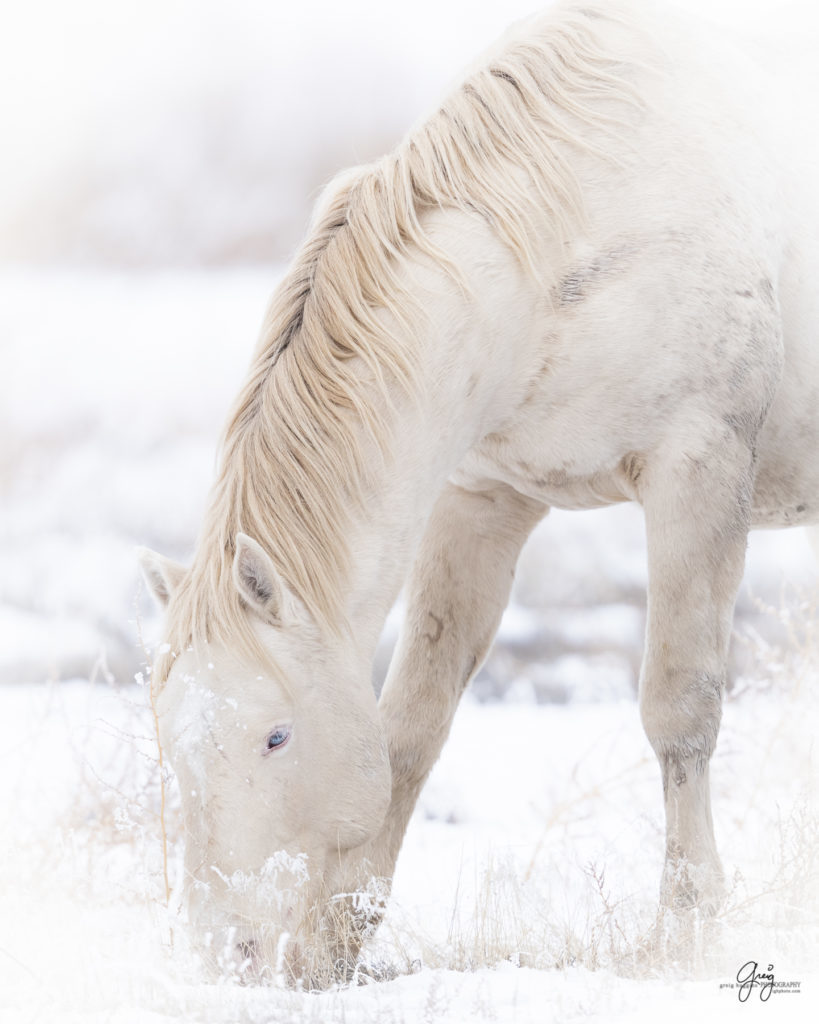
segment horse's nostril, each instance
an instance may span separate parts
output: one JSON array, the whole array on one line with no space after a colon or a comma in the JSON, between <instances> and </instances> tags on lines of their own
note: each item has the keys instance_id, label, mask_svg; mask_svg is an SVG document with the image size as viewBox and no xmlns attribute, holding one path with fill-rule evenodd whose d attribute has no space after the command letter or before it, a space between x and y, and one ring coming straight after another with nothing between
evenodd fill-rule
<instances>
[{"instance_id":1,"label":"horse's nostril","mask_svg":"<svg viewBox=\"0 0 819 1024\"><path fill-rule=\"evenodd\" d=\"M257 955L257 941L254 939L248 939L239 942L236 948L243 960L247 960L254 961Z\"/></svg>"}]
</instances>

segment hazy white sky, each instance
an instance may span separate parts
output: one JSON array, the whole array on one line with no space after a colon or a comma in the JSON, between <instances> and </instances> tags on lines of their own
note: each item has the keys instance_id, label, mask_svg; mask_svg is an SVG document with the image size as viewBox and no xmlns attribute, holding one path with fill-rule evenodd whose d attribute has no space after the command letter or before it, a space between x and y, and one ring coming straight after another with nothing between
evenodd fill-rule
<instances>
[{"instance_id":1,"label":"hazy white sky","mask_svg":"<svg viewBox=\"0 0 819 1024\"><path fill-rule=\"evenodd\" d=\"M71 257L64 238L82 236L90 253L116 261L130 245L138 262L179 258L230 259L230 224L236 224L242 252L257 258L277 235L289 246L303 221L308 198L338 168L380 154L435 102L461 69L514 20L545 4L532 0L344 0L5 0L0 38L0 256ZM790 4L777 0L676 0L683 5L745 24L761 11L778 12Z\"/></svg>"},{"instance_id":2,"label":"hazy white sky","mask_svg":"<svg viewBox=\"0 0 819 1024\"><path fill-rule=\"evenodd\" d=\"M532 8L531 0L421 0L407 5L373 0L284 2L263 0L5 0L0 41L0 128L5 156L0 165L0 239L4 256L60 249L54 226L95 231L149 234L152 216L168 223L167 207L220 206L237 202L227 185L231 179L251 197L264 175L285 210L303 204L298 188L311 190L341 162L370 159L427 108L464 63L513 19ZM173 228L187 239L205 228L191 213ZM259 215L249 208L234 215L251 221ZM293 180L283 180L290 160ZM244 172L259 181L238 181Z\"/></svg>"},{"instance_id":3,"label":"hazy white sky","mask_svg":"<svg viewBox=\"0 0 819 1024\"><path fill-rule=\"evenodd\" d=\"M531 0L417 2L405 5L375 0L293 0L71 0L18 0L14 3L5 1L0 41L0 118L5 136L15 139L14 162L3 161L5 171L26 168L27 175L37 171L36 164L60 155L64 148L80 144L100 113L139 97L162 105L163 97L177 99L185 93L209 88L216 92L237 76L267 72L267 83L294 88L293 103L299 104L298 88L311 78L357 75L363 60L373 60L384 74L393 67L399 77L411 70L420 97L435 95L451 66L452 74L474 51L500 31L508 20L532 8Z\"/></svg>"}]
</instances>

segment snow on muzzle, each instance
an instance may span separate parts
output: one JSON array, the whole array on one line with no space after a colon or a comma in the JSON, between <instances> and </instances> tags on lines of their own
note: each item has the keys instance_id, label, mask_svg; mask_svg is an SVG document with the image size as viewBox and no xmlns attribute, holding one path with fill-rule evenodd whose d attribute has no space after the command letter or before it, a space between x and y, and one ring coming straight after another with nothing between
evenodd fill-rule
<instances>
[{"instance_id":1,"label":"snow on muzzle","mask_svg":"<svg viewBox=\"0 0 819 1024\"><path fill-rule=\"evenodd\" d=\"M186 894L187 911L195 945L209 968L215 973L243 978L267 977L271 980L290 981L297 975L301 961L301 947L309 916L310 890L306 855L291 856L283 850L269 857L259 872L234 870L229 875L213 864L209 872L202 866L190 882Z\"/></svg>"}]
</instances>

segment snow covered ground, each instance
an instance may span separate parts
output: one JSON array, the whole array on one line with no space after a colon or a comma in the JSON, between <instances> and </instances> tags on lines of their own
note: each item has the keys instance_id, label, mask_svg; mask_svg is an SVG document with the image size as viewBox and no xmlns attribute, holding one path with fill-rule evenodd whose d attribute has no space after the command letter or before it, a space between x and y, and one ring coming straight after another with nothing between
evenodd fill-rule
<instances>
[{"instance_id":1,"label":"snow covered ground","mask_svg":"<svg viewBox=\"0 0 819 1024\"><path fill-rule=\"evenodd\" d=\"M174 912L164 907L156 761L143 690L85 681L6 687L0 692L3 794L0 810L0 1017L3 1021L114 1022L424 1021L531 1022L688 1020L692 1012L728 1018L741 1009L735 991L721 989L749 959L774 964L777 980L801 982L800 994L777 994L776 1020L815 1020L819 980L815 969L819 923L819 834L814 737L818 669L815 645L805 651L767 652L759 674L727 701L722 737L713 768L717 832L732 888L726 910L697 937L694 964L643 952L653 924L662 846L662 815L657 771L631 700L539 706L528 701L481 704L467 697L407 834L387 919L367 956L379 981L318 995L240 985L227 974L220 984L205 983ZM172 883L181 870L174 792L168 820Z\"/></svg>"},{"instance_id":2,"label":"snow covered ground","mask_svg":"<svg viewBox=\"0 0 819 1024\"><path fill-rule=\"evenodd\" d=\"M422 796L401 856L388 917L367 955L378 982L315 995L204 981L174 910L164 907L156 755L144 691L133 679L145 663L138 634L153 635L157 622L135 574L133 545L143 542L185 559L195 536L221 421L245 368L275 270L130 275L6 270L0 278L0 333L13 370L0 380L3 504L0 510L0 774L0 1020L16 1021L504 1021L639 1020L734 1012L737 993L720 989L749 958L775 964L777 978L802 982L803 993L787 997L787 1020L819 1007L815 967L819 929L819 835L814 748L819 660L812 615L817 596L812 556L801 532L754 535L735 642L734 679L713 770L717 833L733 888L727 908L698 941L693 965L646 951L653 923L662 850L662 813L658 772L639 723L633 688L639 656L645 564L637 509L550 516L528 544L496 649L458 714L450 741ZM172 787L168 817L171 883L179 879L181 850Z\"/></svg>"},{"instance_id":3,"label":"snow covered ground","mask_svg":"<svg viewBox=\"0 0 819 1024\"><path fill-rule=\"evenodd\" d=\"M819 712L816 563L801 531L753 535L739 603L722 732L712 769L716 831L732 891L715 921L697 923L687 950L669 930L655 929L663 828L659 772L640 726L635 696L644 621L646 567L640 511L628 506L592 513L552 513L527 544L497 644L457 714L451 738L421 797L403 848L386 920L366 953L361 983L317 995L204 979L173 902L165 906L159 772L146 693L137 681L159 623L137 575L133 548L142 543L185 561L195 540L223 418L242 377L282 258L297 240L316 187L341 165L375 156L433 101L460 65L531 4L526 0L423 0L403 7L376 0L271 4L266 0L174 0L43 2L16 6L0 39L0 129L10 158L0 170L0 585L0 1024L185 1024L199 1022L386 1024L705 1021L766 1013L778 1021L819 1020L819 827L815 735ZM801 983L801 990L742 1006L729 983L747 960L774 965L776 981ZM746 28L783 6L765 0L681 0ZM181 872L181 838L173 780L168 778L168 873L175 890ZM373 680L382 678L399 619L388 621Z\"/></svg>"}]
</instances>

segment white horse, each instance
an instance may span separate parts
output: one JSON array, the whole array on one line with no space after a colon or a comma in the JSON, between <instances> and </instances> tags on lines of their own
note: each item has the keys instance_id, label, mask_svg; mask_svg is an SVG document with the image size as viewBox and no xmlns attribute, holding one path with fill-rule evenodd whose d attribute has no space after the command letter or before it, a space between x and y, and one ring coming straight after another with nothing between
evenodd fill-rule
<instances>
[{"instance_id":1,"label":"white horse","mask_svg":"<svg viewBox=\"0 0 819 1024\"><path fill-rule=\"evenodd\" d=\"M161 742L178 775L187 833L186 884L191 921L205 930L229 928L237 946L263 960L279 951L294 973L315 971L316 956L352 958L362 935L353 893L372 877L389 880L418 794L444 743L460 696L487 653L504 609L521 545L551 506L575 510L637 500L645 511L649 562L648 626L640 685L641 718L661 768L667 827L662 904L714 911L724 885L709 808L709 761L717 741L728 642L749 529L812 522L819 518L818 174L778 119L784 69L766 68L733 43L678 16L620 2L580 0L515 27L426 122L386 158L337 179L318 208L306 241L272 301L250 373L226 428L218 475L190 569L145 552L146 578L167 610L167 649L153 669ZM378 705L369 678L381 625L403 584L408 604L400 640ZM345 930L338 907L357 923Z\"/></svg>"}]
</instances>

